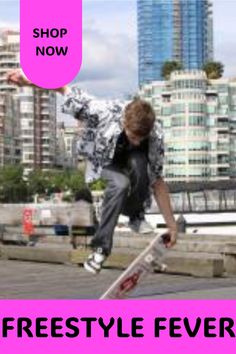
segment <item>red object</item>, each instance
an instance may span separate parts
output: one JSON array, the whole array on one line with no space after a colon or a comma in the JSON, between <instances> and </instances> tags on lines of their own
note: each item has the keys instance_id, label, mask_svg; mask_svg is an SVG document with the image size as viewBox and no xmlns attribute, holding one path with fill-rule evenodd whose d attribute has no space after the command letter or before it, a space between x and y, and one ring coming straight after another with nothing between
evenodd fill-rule
<instances>
[{"instance_id":1,"label":"red object","mask_svg":"<svg viewBox=\"0 0 236 354\"><path fill-rule=\"evenodd\" d=\"M34 231L33 220L32 221L33 215L33 210L31 209L24 209L23 214L23 230L24 234L31 235L32 235Z\"/></svg>"}]
</instances>

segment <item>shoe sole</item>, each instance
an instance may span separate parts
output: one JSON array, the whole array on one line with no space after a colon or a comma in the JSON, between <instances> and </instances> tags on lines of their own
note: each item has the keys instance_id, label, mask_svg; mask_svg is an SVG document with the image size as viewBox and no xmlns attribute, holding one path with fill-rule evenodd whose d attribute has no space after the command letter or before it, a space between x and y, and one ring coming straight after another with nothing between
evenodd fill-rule
<instances>
[{"instance_id":1,"label":"shoe sole","mask_svg":"<svg viewBox=\"0 0 236 354\"><path fill-rule=\"evenodd\" d=\"M129 229L133 232L139 234L149 234L154 232L154 229L148 229L141 231L138 229L136 229L128 225Z\"/></svg>"},{"instance_id":2,"label":"shoe sole","mask_svg":"<svg viewBox=\"0 0 236 354\"><path fill-rule=\"evenodd\" d=\"M99 274L100 270L96 270L92 267L86 262L85 261L83 265L85 270L95 275Z\"/></svg>"},{"instance_id":3,"label":"shoe sole","mask_svg":"<svg viewBox=\"0 0 236 354\"><path fill-rule=\"evenodd\" d=\"M131 231L138 234L150 234L154 232L154 230L145 230L143 231L135 230L131 228L130 229Z\"/></svg>"},{"instance_id":4,"label":"shoe sole","mask_svg":"<svg viewBox=\"0 0 236 354\"><path fill-rule=\"evenodd\" d=\"M143 234L150 234L154 232L154 230L143 230L145 231L140 231L136 233Z\"/></svg>"}]
</instances>

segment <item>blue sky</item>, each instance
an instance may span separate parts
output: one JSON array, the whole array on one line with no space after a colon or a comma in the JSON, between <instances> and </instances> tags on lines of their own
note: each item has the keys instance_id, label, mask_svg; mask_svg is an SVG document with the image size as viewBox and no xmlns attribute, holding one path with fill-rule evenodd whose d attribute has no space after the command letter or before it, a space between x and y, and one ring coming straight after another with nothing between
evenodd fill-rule
<instances>
[{"instance_id":1,"label":"blue sky","mask_svg":"<svg viewBox=\"0 0 236 354\"><path fill-rule=\"evenodd\" d=\"M83 0L83 62L82 69L78 77L79 85L97 96L115 97L134 92L137 88L137 56L136 33L136 0ZM236 0L213 0L214 22L215 59L222 61L225 65L225 76L236 76ZM18 25L19 19L19 0L0 0L0 26L9 27Z\"/></svg>"}]
</instances>

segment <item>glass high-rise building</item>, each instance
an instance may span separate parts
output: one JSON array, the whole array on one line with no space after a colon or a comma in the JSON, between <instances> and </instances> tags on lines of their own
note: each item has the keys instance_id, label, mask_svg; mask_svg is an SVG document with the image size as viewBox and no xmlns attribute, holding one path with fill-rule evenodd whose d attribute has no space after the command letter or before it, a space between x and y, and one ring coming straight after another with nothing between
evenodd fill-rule
<instances>
[{"instance_id":1,"label":"glass high-rise building","mask_svg":"<svg viewBox=\"0 0 236 354\"><path fill-rule=\"evenodd\" d=\"M213 59L213 32L211 4L210 0L137 0L138 20L139 81L140 85L153 81L162 79L161 74L162 67L165 61L171 60L175 60L182 63L184 69L201 69L204 63Z\"/></svg>"}]
</instances>

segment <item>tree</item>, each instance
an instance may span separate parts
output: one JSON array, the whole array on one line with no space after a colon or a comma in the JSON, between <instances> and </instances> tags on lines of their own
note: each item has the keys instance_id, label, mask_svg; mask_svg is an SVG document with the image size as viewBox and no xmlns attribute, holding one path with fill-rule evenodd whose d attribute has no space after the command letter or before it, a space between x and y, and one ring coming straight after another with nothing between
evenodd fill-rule
<instances>
[{"instance_id":1,"label":"tree","mask_svg":"<svg viewBox=\"0 0 236 354\"><path fill-rule=\"evenodd\" d=\"M74 196L79 191L85 188L86 186L85 182L84 175L81 171L76 170L72 172L71 172L68 180L68 184L67 185L68 187L72 192Z\"/></svg>"},{"instance_id":2,"label":"tree","mask_svg":"<svg viewBox=\"0 0 236 354\"><path fill-rule=\"evenodd\" d=\"M0 169L0 202L3 203L15 203L26 202L28 196L26 183L23 178L23 170L22 166L18 165L15 166L11 165L6 165Z\"/></svg>"},{"instance_id":3,"label":"tree","mask_svg":"<svg viewBox=\"0 0 236 354\"><path fill-rule=\"evenodd\" d=\"M167 61L163 64L161 73L162 77L166 80L169 80L172 72L178 70L182 70L183 68L181 63L176 61Z\"/></svg>"},{"instance_id":4,"label":"tree","mask_svg":"<svg viewBox=\"0 0 236 354\"><path fill-rule=\"evenodd\" d=\"M60 192L68 189L68 183L70 176L70 175L69 171L65 170L51 170L47 172L48 183L48 187L47 190L48 194L54 193L56 192Z\"/></svg>"},{"instance_id":5,"label":"tree","mask_svg":"<svg viewBox=\"0 0 236 354\"><path fill-rule=\"evenodd\" d=\"M224 72L224 66L221 62L217 62L211 61L212 62L207 62L203 67L202 69L205 71L208 79L218 79L222 77Z\"/></svg>"},{"instance_id":6,"label":"tree","mask_svg":"<svg viewBox=\"0 0 236 354\"><path fill-rule=\"evenodd\" d=\"M46 172L43 171L39 169L36 169L29 174L28 179L28 187L29 193L32 197L35 194L43 194L49 189L50 185L49 177Z\"/></svg>"},{"instance_id":7,"label":"tree","mask_svg":"<svg viewBox=\"0 0 236 354\"><path fill-rule=\"evenodd\" d=\"M35 194L45 194L49 195L53 193L61 191L62 192L71 191L73 197L78 192L85 187L84 175L83 171L75 170L48 170L50 171L35 170L29 174L28 179L28 186L29 194L33 196Z\"/></svg>"},{"instance_id":8,"label":"tree","mask_svg":"<svg viewBox=\"0 0 236 354\"><path fill-rule=\"evenodd\" d=\"M64 170L53 170L43 171L39 169L34 170L28 175L27 180L25 180L23 167L20 165L8 165L0 168L0 203L21 203L33 201L33 195L38 194L48 195L58 192L68 192L70 200L74 200L74 199L78 193L85 194L86 186L83 170L70 169Z\"/></svg>"}]
</instances>

